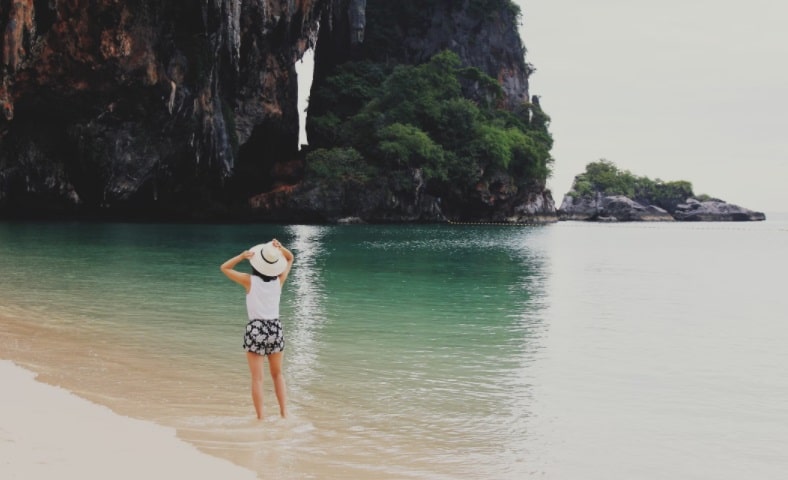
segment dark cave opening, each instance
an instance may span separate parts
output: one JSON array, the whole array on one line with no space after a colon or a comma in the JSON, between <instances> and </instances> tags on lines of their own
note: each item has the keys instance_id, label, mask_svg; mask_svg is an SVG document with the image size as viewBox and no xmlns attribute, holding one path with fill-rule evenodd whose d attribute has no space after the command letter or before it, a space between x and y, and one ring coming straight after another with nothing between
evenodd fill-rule
<instances>
[{"instance_id":1,"label":"dark cave opening","mask_svg":"<svg viewBox=\"0 0 788 480\"><path fill-rule=\"evenodd\" d=\"M297 132L283 131L281 123L271 119L255 126L248 141L240 147L237 161L231 184L235 196L239 199L247 199L252 196L270 191L278 187L297 183L303 175L303 165L297 147Z\"/></svg>"}]
</instances>

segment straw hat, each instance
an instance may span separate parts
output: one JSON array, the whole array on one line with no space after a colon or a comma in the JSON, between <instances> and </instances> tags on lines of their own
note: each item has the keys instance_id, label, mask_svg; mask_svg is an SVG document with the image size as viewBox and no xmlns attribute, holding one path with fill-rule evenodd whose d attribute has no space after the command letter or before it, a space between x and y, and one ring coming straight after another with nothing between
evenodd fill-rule
<instances>
[{"instance_id":1,"label":"straw hat","mask_svg":"<svg viewBox=\"0 0 788 480\"><path fill-rule=\"evenodd\" d=\"M249 261L254 269L260 273L267 276L275 277L281 274L287 268L287 262L279 249L274 246L272 241L249 248L254 254Z\"/></svg>"}]
</instances>

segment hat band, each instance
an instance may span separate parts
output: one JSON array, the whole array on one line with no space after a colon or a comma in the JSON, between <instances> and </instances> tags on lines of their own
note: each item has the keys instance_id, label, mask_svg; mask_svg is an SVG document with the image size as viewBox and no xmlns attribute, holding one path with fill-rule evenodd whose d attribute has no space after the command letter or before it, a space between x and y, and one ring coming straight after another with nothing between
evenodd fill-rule
<instances>
[{"instance_id":1,"label":"hat band","mask_svg":"<svg viewBox=\"0 0 788 480\"><path fill-rule=\"evenodd\" d=\"M261 256L266 263L271 264L276 264L278 261L278 259L273 261L268 260L265 255L265 254L261 249Z\"/></svg>"}]
</instances>

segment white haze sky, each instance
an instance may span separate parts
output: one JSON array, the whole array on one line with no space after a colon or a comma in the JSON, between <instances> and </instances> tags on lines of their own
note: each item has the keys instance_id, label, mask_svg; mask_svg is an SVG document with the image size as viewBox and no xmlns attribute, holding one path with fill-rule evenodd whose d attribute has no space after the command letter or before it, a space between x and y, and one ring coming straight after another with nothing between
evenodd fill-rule
<instances>
[{"instance_id":1,"label":"white haze sky","mask_svg":"<svg viewBox=\"0 0 788 480\"><path fill-rule=\"evenodd\" d=\"M788 210L788 35L785 22L788 17L788 3L775 0L752 0L745 2L698 0L664 0L660 2L613 0L515 0L524 14L520 32L527 49L526 60L537 68L531 78L530 93L541 96L541 105L552 118L554 169L548 184L558 205L577 174L583 172L587 163L604 158L637 175L666 180L689 180L697 194L706 193L754 210L771 212ZM308 92L311 75L311 54L298 64L301 92ZM306 98L302 98L299 109L306 109Z\"/></svg>"},{"instance_id":2,"label":"white haze sky","mask_svg":"<svg viewBox=\"0 0 788 480\"><path fill-rule=\"evenodd\" d=\"M541 95L541 105L552 118L554 173L549 183L557 204L589 162L604 158L635 174L665 180L689 180L696 194L706 193L757 211L788 211L788 28L788 3L776 0L731 1L727 0L665 0L658 2L614 0L516 0L523 13L521 34L527 49L526 60L537 67L530 84L531 94Z\"/></svg>"}]
</instances>

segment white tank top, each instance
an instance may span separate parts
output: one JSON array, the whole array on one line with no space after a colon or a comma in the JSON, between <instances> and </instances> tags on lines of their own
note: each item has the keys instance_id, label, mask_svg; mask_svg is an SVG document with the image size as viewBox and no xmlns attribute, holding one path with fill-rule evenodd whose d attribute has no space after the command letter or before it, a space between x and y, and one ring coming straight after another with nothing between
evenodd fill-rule
<instances>
[{"instance_id":1,"label":"white tank top","mask_svg":"<svg viewBox=\"0 0 788 480\"><path fill-rule=\"evenodd\" d=\"M249 320L260 319L272 320L279 318L279 305L281 293L281 284L279 278L265 283L261 278L251 274L251 287L249 292L246 296L247 311Z\"/></svg>"}]
</instances>

